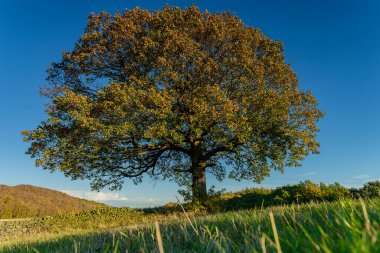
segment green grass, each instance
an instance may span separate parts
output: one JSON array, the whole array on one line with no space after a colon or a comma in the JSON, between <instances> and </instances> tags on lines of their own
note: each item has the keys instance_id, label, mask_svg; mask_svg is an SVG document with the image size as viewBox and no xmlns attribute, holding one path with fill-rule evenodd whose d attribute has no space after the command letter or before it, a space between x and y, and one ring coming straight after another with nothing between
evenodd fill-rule
<instances>
[{"instance_id":1,"label":"green grass","mask_svg":"<svg viewBox=\"0 0 380 253\"><path fill-rule=\"evenodd\" d=\"M59 229L47 229L35 230L39 225L24 233L18 234L22 240L9 239L3 245L2 252L158 252L157 239L157 233L154 222L159 219L159 227L165 252L278 252L279 248L275 242L273 227L277 230L280 246L283 252L380 252L380 199L372 199L363 203L353 200L347 200L329 203L311 203L302 205L280 206L263 209L255 209L223 213L213 215L193 217L177 216L166 217L162 215L149 215L127 211L122 215L115 215L113 223L107 228L106 223L100 222L106 215L106 210L101 214L87 214L87 220L76 219L78 224L68 222L69 226ZM269 212L273 212L275 224L271 223ZM51 223L55 218L51 218L49 222L53 228L60 222ZM86 228L83 224L93 224L91 228ZM137 223L142 225L135 227L127 226ZM18 223L19 227L32 223ZM127 219L127 221L121 221L117 219Z\"/></svg>"}]
</instances>

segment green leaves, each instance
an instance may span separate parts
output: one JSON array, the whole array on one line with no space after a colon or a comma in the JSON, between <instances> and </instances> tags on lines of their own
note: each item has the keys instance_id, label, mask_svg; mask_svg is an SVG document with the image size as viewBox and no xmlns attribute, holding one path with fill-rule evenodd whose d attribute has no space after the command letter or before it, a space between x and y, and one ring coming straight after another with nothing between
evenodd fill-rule
<instances>
[{"instance_id":1,"label":"green leaves","mask_svg":"<svg viewBox=\"0 0 380 253\"><path fill-rule=\"evenodd\" d=\"M252 179L258 182L268 175L271 169L284 170L285 167L297 165L308 153L318 153L319 144L316 140L317 122L323 115L317 108L317 102L310 92L299 90L296 76L282 56L283 45L266 37L255 28L245 26L240 19L229 13L216 13L200 12L196 6L184 9L166 7L162 10L153 12L136 8L113 16L105 12L90 15L86 30L72 52L65 52L61 62L52 64L48 72L48 83L45 93L51 100L48 111L49 119L43 122L36 130L25 133L25 140L31 143L28 153L37 160L37 165L50 170L59 169L74 179L87 178L93 181L93 187L97 189L106 186L121 188L125 177L135 178L138 183L143 174L169 179L185 184L189 173L200 164L207 164L207 170L221 179L228 174L222 165L225 161L233 167L229 177L237 179Z\"/></svg>"}]
</instances>

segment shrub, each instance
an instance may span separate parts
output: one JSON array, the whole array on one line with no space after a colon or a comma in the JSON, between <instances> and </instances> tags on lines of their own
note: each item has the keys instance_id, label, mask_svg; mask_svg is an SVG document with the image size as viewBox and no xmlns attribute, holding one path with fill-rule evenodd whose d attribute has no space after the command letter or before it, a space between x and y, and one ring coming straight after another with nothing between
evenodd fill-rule
<instances>
[{"instance_id":1,"label":"shrub","mask_svg":"<svg viewBox=\"0 0 380 253\"><path fill-rule=\"evenodd\" d=\"M375 180L377 181L368 182L365 184L361 190L362 194L363 197L370 198L376 197L380 196L380 180Z\"/></svg>"},{"instance_id":2,"label":"shrub","mask_svg":"<svg viewBox=\"0 0 380 253\"><path fill-rule=\"evenodd\" d=\"M239 192L229 192L225 193L219 192L215 192L213 187L211 190L208 198L204 205L193 201L185 204L185 209L197 212L215 212L256 208L278 205L301 204L310 202L333 201L349 198L357 198L361 197L366 198L371 198L379 196L380 188L380 181L368 182L362 188L358 189L353 188L349 189L338 183L334 183L329 185L322 183L316 184L309 180L293 185L288 185L276 188L277 189L253 188L247 188Z\"/></svg>"}]
</instances>

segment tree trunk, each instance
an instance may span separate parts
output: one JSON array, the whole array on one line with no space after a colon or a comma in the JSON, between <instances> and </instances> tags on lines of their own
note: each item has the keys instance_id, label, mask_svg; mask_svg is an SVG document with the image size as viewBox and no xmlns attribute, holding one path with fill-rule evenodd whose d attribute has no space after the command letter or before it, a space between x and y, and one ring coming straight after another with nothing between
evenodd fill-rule
<instances>
[{"instance_id":1,"label":"tree trunk","mask_svg":"<svg viewBox=\"0 0 380 253\"><path fill-rule=\"evenodd\" d=\"M201 162L192 167L192 181L193 201L198 201L202 204L204 204L206 200L207 196L206 179L206 166L205 162Z\"/></svg>"},{"instance_id":2,"label":"tree trunk","mask_svg":"<svg viewBox=\"0 0 380 253\"><path fill-rule=\"evenodd\" d=\"M193 192L192 198L193 202L199 202L204 205L207 197L206 178L205 173L206 175L206 161L203 160L202 149L202 143L199 141L195 141L192 143L191 152L191 162L192 184L192 194Z\"/></svg>"}]
</instances>

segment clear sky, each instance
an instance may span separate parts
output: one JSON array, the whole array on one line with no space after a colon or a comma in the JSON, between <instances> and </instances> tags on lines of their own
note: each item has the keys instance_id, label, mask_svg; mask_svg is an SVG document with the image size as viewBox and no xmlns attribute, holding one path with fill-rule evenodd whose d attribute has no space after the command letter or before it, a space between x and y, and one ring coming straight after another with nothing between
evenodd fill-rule
<instances>
[{"instance_id":1,"label":"clear sky","mask_svg":"<svg viewBox=\"0 0 380 253\"><path fill-rule=\"evenodd\" d=\"M321 143L320 154L307 157L300 168L288 168L284 174L274 173L260 185L266 187L272 187L295 183L308 179L317 182L333 183L338 182L347 186L359 186L367 181L380 178L380 0L343 1L312 0L242 1L209 1L137 1L73 0L40 1L0 0L0 154L0 184L12 185L28 184L65 191L71 194L118 205L139 206L154 205L172 200L177 193L177 185L169 182L156 182L146 179L142 185L135 186L127 181L122 192L112 193L106 190L99 193L90 193L89 181L72 181L59 173L50 173L34 166L34 161L24 154L28 144L22 142L21 131L34 129L40 121L46 118L43 105L46 101L38 94L38 89L44 82L46 75L45 70L51 62L60 60L60 51L71 50L84 29L87 16L92 12L103 10L113 13L117 10L122 10L138 6L152 10L160 9L167 3L173 6L185 7L195 2L202 10L215 11L232 11L248 25L260 28L271 39L283 41L285 48L285 57L299 77L301 89L312 90L326 116L319 123L320 131L318 138ZM216 184L218 189L223 188L232 191L257 185L250 181L236 182L227 180L220 184L209 178L208 185Z\"/></svg>"}]
</instances>

